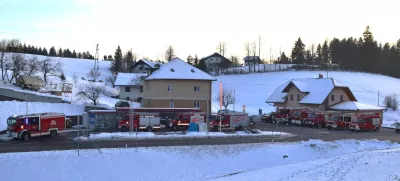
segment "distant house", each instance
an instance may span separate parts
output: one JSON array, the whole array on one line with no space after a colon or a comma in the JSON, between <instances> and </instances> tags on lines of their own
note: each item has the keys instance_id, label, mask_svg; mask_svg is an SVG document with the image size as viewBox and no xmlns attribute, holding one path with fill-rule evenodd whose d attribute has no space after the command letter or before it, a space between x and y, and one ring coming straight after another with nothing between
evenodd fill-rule
<instances>
[{"instance_id":1,"label":"distant house","mask_svg":"<svg viewBox=\"0 0 400 181\"><path fill-rule=\"evenodd\" d=\"M146 73L148 74L156 70L162 66L164 64L161 62L157 62L149 60L144 60L142 59L133 64L131 68L132 72L137 73Z\"/></svg>"},{"instance_id":2,"label":"distant house","mask_svg":"<svg viewBox=\"0 0 400 181\"><path fill-rule=\"evenodd\" d=\"M244 64L245 66L257 64L256 65L258 64L262 64L263 63L259 56L247 56L245 57L244 58Z\"/></svg>"},{"instance_id":3,"label":"distant house","mask_svg":"<svg viewBox=\"0 0 400 181\"><path fill-rule=\"evenodd\" d=\"M16 83L16 85L22 87L24 86L25 87L29 89L37 90L44 87L45 83L41 78L42 77L36 76L21 75L17 78Z\"/></svg>"},{"instance_id":4,"label":"distant house","mask_svg":"<svg viewBox=\"0 0 400 181\"><path fill-rule=\"evenodd\" d=\"M118 73L115 83L115 86L119 87L120 93L119 98L122 99L133 101L138 101L138 97L139 98L143 96L143 83L144 77L148 74L140 73Z\"/></svg>"},{"instance_id":5,"label":"distant house","mask_svg":"<svg viewBox=\"0 0 400 181\"><path fill-rule=\"evenodd\" d=\"M202 58L198 61L204 61L207 69L209 72L214 71L215 71L228 68L230 67L232 63L230 60L223 56L218 53L214 53L210 55Z\"/></svg>"},{"instance_id":6,"label":"distant house","mask_svg":"<svg viewBox=\"0 0 400 181\"><path fill-rule=\"evenodd\" d=\"M299 78L297 79L293 79L279 86L267 100L266 103L273 103L275 107L283 107L289 109L299 109L310 108L314 109L325 110L334 105L340 103L350 101L357 101L355 97L349 87L339 82L332 78Z\"/></svg>"},{"instance_id":7,"label":"distant house","mask_svg":"<svg viewBox=\"0 0 400 181\"><path fill-rule=\"evenodd\" d=\"M212 88L212 81L217 80L214 77L193 66L178 58L174 58L169 62L165 64L159 69L146 78L144 82L144 89L142 107L176 108L194 108L198 107L205 112L211 112Z\"/></svg>"}]
</instances>

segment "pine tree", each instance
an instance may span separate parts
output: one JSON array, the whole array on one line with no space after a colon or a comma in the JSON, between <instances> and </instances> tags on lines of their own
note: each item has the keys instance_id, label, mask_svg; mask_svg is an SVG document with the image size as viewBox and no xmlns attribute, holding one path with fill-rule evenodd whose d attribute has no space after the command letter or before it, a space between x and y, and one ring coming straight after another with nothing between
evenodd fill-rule
<instances>
[{"instance_id":1,"label":"pine tree","mask_svg":"<svg viewBox=\"0 0 400 181\"><path fill-rule=\"evenodd\" d=\"M111 66L111 71L115 73L120 72L121 72L122 64L122 52L120 48L120 46L118 46L118 48L116 50L114 57L114 59Z\"/></svg>"},{"instance_id":2,"label":"pine tree","mask_svg":"<svg viewBox=\"0 0 400 181\"><path fill-rule=\"evenodd\" d=\"M57 57L58 56L59 57L63 57L63 52L61 47L58 51Z\"/></svg>"},{"instance_id":3,"label":"pine tree","mask_svg":"<svg viewBox=\"0 0 400 181\"><path fill-rule=\"evenodd\" d=\"M319 66L323 65L322 64L322 48L320 44L318 44L316 53L315 64Z\"/></svg>"},{"instance_id":4,"label":"pine tree","mask_svg":"<svg viewBox=\"0 0 400 181\"><path fill-rule=\"evenodd\" d=\"M299 37L297 41L296 41L292 51L292 55L291 57L294 64L301 65L305 63L305 46L302 41L300 37Z\"/></svg>"},{"instance_id":5,"label":"pine tree","mask_svg":"<svg viewBox=\"0 0 400 181\"><path fill-rule=\"evenodd\" d=\"M74 49L72 53L72 58L77 58L77 55Z\"/></svg>"},{"instance_id":6,"label":"pine tree","mask_svg":"<svg viewBox=\"0 0 400 181\"><path fill-rule=\"evenodd\" d=\"M198 64L197 63L196 67L201 70L206 72L207 70L207 68L204 60L200 60Z\"/></svg>"},{"instance_id":7,"label":"pine tree","mask_svg":"<svg viewBox=\"0 0 400 181\"><path fill-rule=\"evenodd\" d=\"M42 55L47 56L48 54L47 49L45 48L43 48L42 53Z\"/></svg>"},{"instance_id":8,"label":"pine tree","mask_svg":"<svg viewBox=\"0 0 400 181\"><path fill-rule=\"evenodd\" d=\"M134 63L134 56L132 52L132 50L131 50L127 52L124 58L125 66L125 72L132 72L131 70Z\"/></svg>"},{"instance_id":9,"label":"pine tree","mask_svg":"<svg viewBox=\"0 0 400 181\"><path fill-rule=\"evenodd\" d=\"M112 55L108 55L107 60L111 60L110 61L114 60Z\"/></svg>"},{"instance_id":10,"label":"pine tree","mask_svg":"<svg viewBox=\"0 0 400 181\"><path fill-rule=\"evenodd\" d=\"M28 48L24 42L23 49L23 53L28 53Z\"/></svg>"},{"instance_id":11,"label":"pine tree","mask_svg":"<svg viewBox=\"0 0 400 181\"><path fill-rule=\"evenodd\" d=\"M193 63L195 66L199 64L199 60L197 54L196 54L193 60Z\"/></svg>"},{"instance_id":12,"label":"pine tree","mask_svg":"<svg viewBox=\"0 0 400 181\"><path fill-rule=\"evenodd\" d=\"M330 56L329 58L330 53L328 45L327 40L325 40L323 45L322 48L322 62L324 66L329 66L327 65L331 63L330 60Z\"/></svg>"},{"instance_id":13,"label":"pine tree","mask_svg":"<svg viewBox=\"0 0 400 181\"><path fill-rule=\"evenodd\" d=\"M53 56L53 57L57 56L56 50L55 50L54 46L52 46L49 51L49 56Z\"/></svg>"},{"instance_id":14,"label":"pine tree","mask_svg":"<svg viewBox=\"0 0 400 181\"><path fill-rule=\"evenodd\" d=\"M104 54L103 60L107 60L107 56L105 55Z\"/></svg>"},{"instance_id":15,"label":"pine tree","mask_svg":"<svg viewBox=\"0 0 400 181\"><path fill-rule=\"evenodd\" d=\"M59 78L62 80L60 81L65 81L66 79L66 78L63 72L62 72Z\"/></svg>"},{"instance_id":16,"label":"pine tree","mask_svg":"<svg viewBox=\"0 0 400 181\"><path fill-rule=\"evenodd\" d=\"M40 46L36 53L38 55L43 55L43 52L41 47Z\"/></svg>"}]
</instances>

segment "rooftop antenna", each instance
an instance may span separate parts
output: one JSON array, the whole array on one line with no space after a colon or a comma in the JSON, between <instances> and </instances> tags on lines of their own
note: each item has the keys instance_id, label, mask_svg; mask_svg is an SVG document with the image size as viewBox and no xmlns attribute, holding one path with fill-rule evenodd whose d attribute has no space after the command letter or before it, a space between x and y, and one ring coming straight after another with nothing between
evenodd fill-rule
<instances>
[{"instance_id":1,"label":"rooftop antenna","mask_svg":"<svg viewBox=\"0 0 400 181\"><path fill-rule=\"evenodd\" d=\"M99 69L99 59L98 61L99 57L99 44L97 44L96 47L95 62L94 69L100 70Z\"/></svg>"}]
</instances>

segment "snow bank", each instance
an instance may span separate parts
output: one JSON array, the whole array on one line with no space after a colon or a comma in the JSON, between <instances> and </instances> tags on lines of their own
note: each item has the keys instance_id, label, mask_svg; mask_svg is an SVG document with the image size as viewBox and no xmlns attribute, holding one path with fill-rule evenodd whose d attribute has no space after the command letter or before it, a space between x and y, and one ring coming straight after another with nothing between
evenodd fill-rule
<instances>
[{"instance_id":1,"label":"snow bank","mask_svg":"<svg viewBox=\"0 0 400 181\"><path fill-rule=\"evenodd\" d=\"M0 134L0 141L9 141L13 139L12 137L8 137L8 135L6 134Z\"/></svg>"},{"instance_id":2,"label":"snow bank","mask_svg":"<svg viewBox=\"0 0 400 181\"><path fill-rule=\"evenodd\" d=\"M290 133L262 131L258 130L258 132L254 134L243 131L241 131L229 134L222 132L209 132L207 135L207 132L187 132L186 134L181 132L170 132L162 134L156 134L153 132L138 132L136 135L136 132L126 132L104 133L92 134L88 137L81 136L79 138L81 141L98 140L96 141L105 140L133 140L137 139L142 140L149 139L147 140L162 139L183 139L202 138L233 137L256 136L292 136ZM79 139L76 137L75 140Z\"/></svg>"},{"instance_id":3,"label":"snow bank","mask_svg":"<svg viewBox=\"0 0 400 181\"><path fill-rule=\"evenodd\" d=\"M28 102L28 113L33 113L52 112L56 112L63 113L67 115L82 115L85 106L81 105L66 104L60 103L52 103L32 102ZM26 114L26 102L10 101L0 101L0 131L5 129L7 128L7 124L6 120L12 115L19 114Z\"/></svg>"},{"instance_id":4,"label":"snow bank","mask_svg":"<svg viewBox=\"0 0 400 181\"><path fill-rule=\"evenodd\" d=\"M3 180L27 180L33 178L39 178L44 181L51 180L67 181L94 180L98 181L121 180L161 181L166 180L182 181L193 180L227 180L231 181L262 180L308 180L391 180L400 174L397 166L400 162L397 158L400 156L400 144L373 140L362 141L346 140L331 142L325 142L317 140L306 141L308 142L288 143L241 144L233 145L191 146L160 147L117 149L101 149L102 153L95 149L91 150L81 150L79 156L75 150L0 154L0 164L0 172ZM21 170L16 168L24 168L24 174L20 174Z\"/></svg>"}]
</instances>

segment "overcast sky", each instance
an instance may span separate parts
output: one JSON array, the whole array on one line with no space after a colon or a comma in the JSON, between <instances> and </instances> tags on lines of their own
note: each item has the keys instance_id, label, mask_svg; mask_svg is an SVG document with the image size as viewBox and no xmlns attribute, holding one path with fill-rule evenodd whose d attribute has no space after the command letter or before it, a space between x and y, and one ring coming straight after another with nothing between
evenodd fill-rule
<instances>
[{"instance_id":1,"label":"overcast sky","mask_svg":"<svg viewBox=\"0 0 400 181\"><path fill-rule=\"evenodd\" d=\"M362 1L354 0L277 0L273 1L261 0L107 0L0 0L0 38L18 38L23 42L40 46L50 47L51 46L74 49L78 51L90 51L94 56L96 43L100 44L100 56L107 54L113 54L119 44L124 52L130 49L141 57L146 56L153 59L163 54L168 45L172 45L177 56L184 59L190 54L201 57L214 53L219 41L226 41L228 49L225 56L235 55L244 56L244 42L249 41L255 41L258 35L262 35L262 56L269 56L270 48L275 56L279 53L280 48L289 54L295 40L300 36L306 45L322 42L333 37L360 37L366 26L370 25L375 38L379 41L393 43L400 38L400 15L398 9L400 3L395 0L366 0Z\"/></svg>"}]
</instances>

